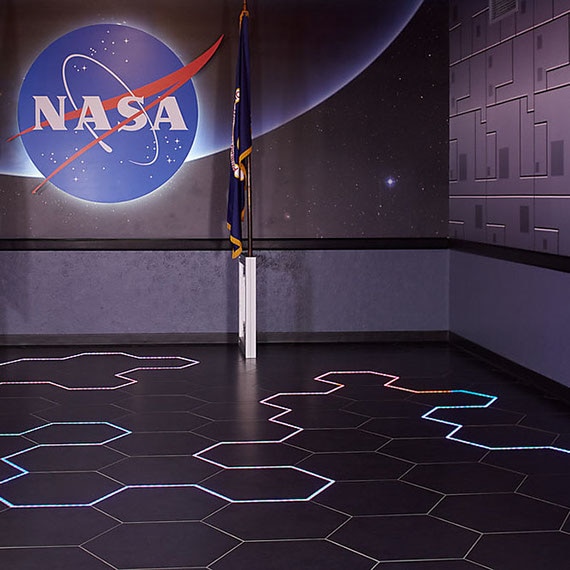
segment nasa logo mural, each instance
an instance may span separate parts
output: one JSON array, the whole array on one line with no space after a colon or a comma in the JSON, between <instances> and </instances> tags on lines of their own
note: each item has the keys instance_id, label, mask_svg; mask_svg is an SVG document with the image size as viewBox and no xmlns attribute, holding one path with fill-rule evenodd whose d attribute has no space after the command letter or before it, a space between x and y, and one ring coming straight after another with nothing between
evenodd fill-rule
<instances>
[{"instance_id":1,"label":"nasa logo mural","mask_svg":"<svg viewBox=\"0 0 570 570\"><path fill-rule=\"evenodd\" d=\"M53 42L39 55L30 68L21 87L18 110L19 134L30 158L45 178L66 193L87 201L103 203L127 202L149 194L172 178L184 162L193 144L197 129L198 113L197 97L191 78L212 56L221 39L198 59L185 66L170 48L154 37L138 29L121 25L92 25L75 30Z\"/></svg>"}]
</instances>

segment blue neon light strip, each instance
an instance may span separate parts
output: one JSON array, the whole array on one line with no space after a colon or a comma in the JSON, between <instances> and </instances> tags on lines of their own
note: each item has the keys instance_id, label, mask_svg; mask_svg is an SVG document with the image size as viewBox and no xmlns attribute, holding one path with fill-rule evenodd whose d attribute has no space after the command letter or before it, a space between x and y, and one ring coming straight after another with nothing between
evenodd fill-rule
<instances>
[{"instance_id":1,"label":"blue neon light strip","mask_svg":"<svg viewBox=\"0 0 570 570\"><path fill-rule=\"evenodd\" d=\"M459 423L436 418L431 415L439 410L460 409L485 409L497 402L497 396L465 390L416 390L396 385L400 377L373 371L331 371L315 378L314 380L330 385L330 389L325 391L297 392L281 392L259 401L279 411L268 421L291 429L291 433L279 439L269 440L236 441L218 442L192 455L221 469L237 471L253 470L286 469L303 473L323 482L321 486L309 496L293 498L248 499L236 500L202 484L174 484L126 485L88 503L66 504L40 504L28 505L14 504L0 496L0 502L11 508L78 507L93 506L128 489L145 488L178 488L193 487L231 503L258 503L310 501L333 484L334 480L293 465L284 465L270 466L256 465L229 466L207 457L209 452L221 446L232 445L257 445L283 443L303 431L302 427L287 422L281 419L293 410L272 401L283 396L303 397L310 396L326 396L344 388L344 384L325 379L329 376L368 374L388 379L382 386L415 394L463 394L485 399L481 404L441 406L436 406L421 416L423 419L446 425L453 429L446 435L446 439L491 451L532 450L550 450L570 454L570 449L551 446L489 446L456 436L465 425ZM177 357L138 357L124 353L111 352L109 353L85 353L58 359L22 359L0 364L0 366L23 361L64 360L85 355L121 355L143 360L163 360L174 358L186 361L185 365L169 367L138 367L117 374L114 376L127 380L127 384L115 387L70 388L52 381L24 382L0 382L0 384L52 384L66 390L89 390L114 389L134 384L137 380L126 375L139 370L178 370L195 365L198 361ZM16 457L39 447L74 446L100 446L130 434L130 431L108 422L60 422L51 423L18 433L5 433L0 436L23 436L51 425L107 425L118 430L119 434L100 443L39 444L0 459L7 465L19 472L0 483L1 485L30 473L12 460Z\"/></svg>"},{"instance_id":2,"label":"blue neon light strip","mask_svg":"<svg viewBox=\"0 0 570 570\"><path fill-rule=\"evenodd\" d=\"M162 485L144 486L152 488L194 487L229 502L243 503L264 502L289 502L310 501L335 482L331 479L293 465L263 466L227 466L202 456L217 447L223 445L273 444L281 443L303 431L301 427L280 420L281 417L289 413L292 409L270 402L275 398L282 396L325 396L345 387L341 384L327 380L325 377L336 372L329 372L314 379L333 386L330 390L322 392L286 392L275 394L260 402L280 411L268 421L290 428L292 432L283 438L275 440L220 442L196 453L194 457L223 469L237 471L253 470L286 469L305 474L323 482L316 491L305 497L288 498L250 499L239 500L233 499L203 485L196 484L180 485ZM123 352L98 352L96 353L82 353L62 358L44 358L20 359L0 364L0 366L22 362L63 361L82 356L107 356L120 355L145 360L163 360L174 358L184 360L186 365L171 367L138 367L114 375L128 381L121 386L107 387L93 387L71 388L53 381L38 381L0 382L0 384L50 384L66 390L90 390L113 389L134 384L137 380L126 375L139 370L163 370L167 369L178 370L194 365L199 362L181 357L137 357ZM87 444L77 443L36 445L1 459L6 463L20 472L1 483L2 484L30 473L10 460L38 447L65 445L101 445L132 433L107 422L70 422L66 425L99 424L111 425L125 432L105 442L98 444ZM26 505L14 504L0 496L0 501L12 508L73 507L92 506L129 488L142 488L143 486L124 486L109 494L88 503L75 504L44 504ZM0 434L6 436L24 435L53 424L46 425L19 433Z\"/></svg>"},{"instance_id":3,"label":"blue neon light strip","mask_svg":"<svg viewBox=\"0 0 570 570\"><path fill-rule=\"evenodd\" d=\"M119 432L116 436L110 437L98 443L85 443L77 442L49 444L37 444L25 449L3 457L0 461L17 470L19 473L0 481L0 485L4 484L24 476L30 474L30 471L15 463L12 459L39 448L60 447L88 447L103 446L109 443L131 434L131 431L109 422L52 422L44 425L17 433L1 433L0 437L24 436L27 434L44 429L53 425L81 426L88 425L105 425L117 430ZM86 504L48 504L30 505L14 504L0 495L0 502L12 508L53 507L60 507L67 506L72 507L87 506L91 506L92 503Z\"/></svg>"},{"instance_id":4,"label":"blue neon light strip","mask_svg":"<svg viewBox=\"0 0 570 570\"><path fill-rule=\"evenodd\" d=\"M394 385L400 377L394 377L383 385L386 387L416 394L458 394L456 393L471 395L486 399L487 401L482 404L443 406L436 406L426 413L421 418L434 422L450 426L454 428L446 437L446 439L491 451L539 450L550 450L570 454L570 449L562 448L550 445L540 446L489 446L477 442L464 439L455 436L465 425L432 417L430 415L439 410L462 409L481 409L488 408L498 400L498 396L458 389L454 390L416 390ZM379 374L374 372L367 372L371 374Z\"/></svg>"}]
</instances>

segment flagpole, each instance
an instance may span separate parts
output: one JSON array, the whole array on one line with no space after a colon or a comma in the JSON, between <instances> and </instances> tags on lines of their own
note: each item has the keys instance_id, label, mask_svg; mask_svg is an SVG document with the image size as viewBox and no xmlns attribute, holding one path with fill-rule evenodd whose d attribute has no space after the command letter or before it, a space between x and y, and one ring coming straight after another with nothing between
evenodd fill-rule
<instances>
[{"instance_id":1,"label":"flagpole","mask_svg":"<svg viewBox=\"0 0 570 570\"><path fill-rule=\"evenodd\" d=\"M233 249L232 258L239 260L238 286L238 343L245 358L256 358L257 350L256 297L256 259L253 255L253 233L251 163L252 142L251 127L249 40L249 13L247 9L247 0L243 0L242 9L240 16L240 40L238 64L236 75L236 88L234 92L234 108L232 130L232 141L230 153L231 167L228 203L228 228ZM242 239L242 224L246 215L248 240L247 249Z\"/></svg>"},{"instance_id":2,"label":"flagpole","mask_svg":"<svg viewBox=\"0 0 570 570\"><path fill-rule=\"evenodd\" d=\"M247 205L248 234L248 244L247 253L248 257L253 257L253 229L252 206L252 196L251 173L251 156L248 156L246 160L246 183ZM247 4L247 0L243 0L242 13L248 13Z\"/></svg>"}]
</instances>

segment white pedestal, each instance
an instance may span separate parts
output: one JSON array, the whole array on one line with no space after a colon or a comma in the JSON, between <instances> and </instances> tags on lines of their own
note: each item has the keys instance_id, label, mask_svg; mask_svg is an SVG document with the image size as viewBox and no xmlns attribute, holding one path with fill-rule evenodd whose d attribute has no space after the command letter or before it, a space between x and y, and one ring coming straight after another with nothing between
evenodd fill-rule
<instances>
[{"instance_id":1,"label":"white pedestal","mask_svg":"<svg viewBox=\"0 0 570 570\"><path fill-rule=\"evenodd\" d=\"M256 348L257 344L256 331L256 258L252 257L240 256L239 261L240 265L239 270L239 343L245 358L256 358Z\"/></svg>"}]
</instances>

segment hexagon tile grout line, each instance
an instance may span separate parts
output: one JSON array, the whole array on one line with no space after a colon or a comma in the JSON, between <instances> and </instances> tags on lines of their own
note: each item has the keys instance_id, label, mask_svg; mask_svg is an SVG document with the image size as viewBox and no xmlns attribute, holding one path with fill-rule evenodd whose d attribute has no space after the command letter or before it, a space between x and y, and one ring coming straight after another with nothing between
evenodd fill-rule
<instances>
[{"instance_id":1,"label":"hexagon tile grout line","mask_svg":"<svg viewBox=\"0 0 570 570\"><path fill-rule=\"evenodd\" d=\"M25 508L55 506L92 506L127 489L136 488L157 488L194 487L231 503L249 503L298 502L311 500L335 483L334 480L293 465L277 465L273 466L255 465L230 466L208 458L207 454L216 448L226 445L255 445L283 443L305 430L301 427L281 420L294 409L273 403L274 399L284 396L302 397L313 396L327 396L345 387L345 385L326 378L330 376L365 374L388 378L383 387L416 394L464 394L486 399L482 404L444 406L436 406L420 417L424 419L449 426L453 429L447 434L446 439L488 450L552 450L570 454L570 449L561 448L550 445L536 446L515 446L493 447L455 436L464 426L458 423L435 418L431 416L438 410L487 408L497 401L497 396L465 390L417 390L395 385L400 377L374 371L358 370L355 371L330 371L314 378L314 380L330 385L330 389L325 391L289 392L280 392L261 400L260 403L279 410L269 421L293 430L287 436L274 440L232 441L218 442L196 453L192 456L227 471L278 470L291 470L308 475L324 483L307 497L290 498L234 499L207 487L203 484L175 484L125 485L89 503L68 505L13 505L0 496L0 501L10 507ZM113 375L128 382L120 386L86 387L68 387L51 380L41 381L32 381L0 382L0 385L13 384L50 384L66 390L110 390L135 384L137 380L127 375L140 370L179 370L198 364L198 361L180 357L140 357L120 352L99 352L95 353L83 353L61 358L42 358L20 359L0 364L0 367L21 362L62 361L83 356L125 356L141 360L182 360L187 362L181 366L155 367L136 367ZM107 425L123 432L110 440L100 443L39 444L25 450L3 457L2 461L20 472L0 484L30 473L10 460L36 447L46 447L59 445L76 446L89 446L100 445L130 434L130 431L107 422L61 422L47 424L21 433L9 434L0 434L0 436L13 436L24 435L52 425Z\"/></svg>"},{"instance_id":2,"label":"hexagon tile grout line","mask_svg":"<svg viewBox=\"0 0 570 570\"><path fill-rule=\"evenodd\" d=\"M284 407L270 401L276 398L286 396L302 397L307 396L324 396L329 395L345 387L344 384L325 379L328 375L340 375L361 373L357 371L330 371L314 378L314 380L333 386L330 390L319 392L315 391L303 392L281 392L268 397L260 401L260 403L278 409L278 413L267 420L271 422L292 429L292 433L282 438L275 440L237 441L219 442L194 454L194 457L226 470L237 470L290 469L303 473L327 482L308 497L302 498L247 499L235 500L200 485L200 489L233 503L255 503L300 502L312 500L326 489L335 483L333 479L305 470L293 465L271 466L229 466L204 457L204 455L222 445L253 445L282 443L304 431L302 427L282 421L278 419L292 412L292 408ZM391 375L375 372L374 374L383 376L394 381L399 377Z\"/></svg>"},{"instance_id":3,"label":"hexagon tile grout line","mask_svg":"<svg viewBox=\"0 0 570 570\"><path fill-rule=\"evenodd\" d=\"M335 386L329 390L322 392L284 392L275 394L260 401L260 403L277 409L281 411L267 420L271 422L294 430L290 434L277 440L232 441L216 443L194 454L196 458L226 470L236 470L244 471L248 470L279 469L291 469L325 481L326 483L306 498L256 499L235 500L202 486L199 487L206 492L230 502L238 503L298 502L311 500L335 482L331 479L303 469L293 465L271 466L230 466L214 461L202 456L217 447L227 445L253 445L281 443L303 431L302 427L277 420L282 416L288 414L292 409L269 402L274 398L285 396L303 396L328 395L345 386L344 385L323 379L330 372L314 379Z\"/></svg>"}]
</instances>

